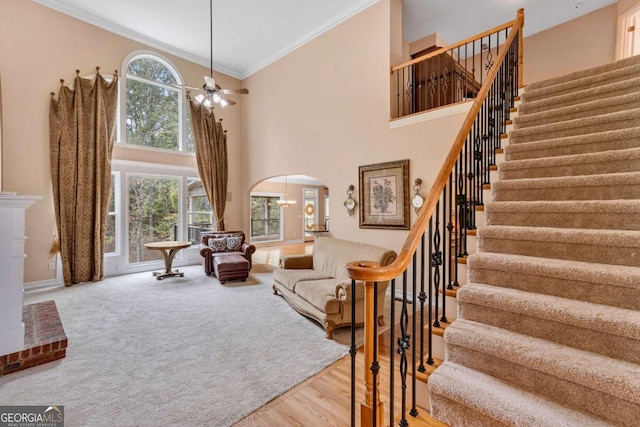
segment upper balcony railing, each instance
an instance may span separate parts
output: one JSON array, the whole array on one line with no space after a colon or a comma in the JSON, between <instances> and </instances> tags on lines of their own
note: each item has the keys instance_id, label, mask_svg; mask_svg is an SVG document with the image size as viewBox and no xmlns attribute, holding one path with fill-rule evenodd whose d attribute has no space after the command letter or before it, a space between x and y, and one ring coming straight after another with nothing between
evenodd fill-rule
<instances>
[{"instance_id":1,"label":"upper balcony railing","mask_svg":"<svg viewBox=\"0 0 640 427\"><path fill-rule=\"evenodd\" d=\"M507 37L509 29L515 24L514 20L457 43L436 49L402 64L392 67L391 72L391 118L398 118L440 107L467 101L476 98ZM518 82L522 85L522 56L519 57L520 71Z\"/></svg>"}]
</instances>

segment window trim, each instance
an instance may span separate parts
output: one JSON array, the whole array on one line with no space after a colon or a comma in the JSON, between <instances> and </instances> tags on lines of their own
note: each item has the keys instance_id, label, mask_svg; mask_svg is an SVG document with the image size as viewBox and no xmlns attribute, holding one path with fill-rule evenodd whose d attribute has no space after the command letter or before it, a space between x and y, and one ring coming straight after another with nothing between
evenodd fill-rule
<instances>
[{"instance_id":1,"label":"window trim","mask_svg":"<svg viewBox=\"0 0 640 427\"><path fill-rule=\"evenodd\" d=\"M179 69L169 60L159 53L146 50L137 50L130 53L124 58L121 69L122 82L119 82L118 115L117 125L116 144L119 146L133 149L144 150L166 153L179 154L194 157L196 153L186 151L187 131L187 115L186 92L184 88L178 88L163 84L137 76L133 76L129 77L127 71L129 63L137 59L141 59L145 58L157 61L169 69L174 75L176 79L176 85L183 86L185 81ZM130 78L136 81L162 88L170 87L178 93L178 134L179 134L177 150L131 144L127 143L127 135L126 120L127 116L126 97L126 90L127 86L126 81Z\"/></svg>"},{"instance_id":2,"label":"window trim","mask_svg":"<svg viewBox=\"0 0 640 427\"><path fill-rule=\"evenodd\" d=\"M253 238L251 234L251 222L253 218L251 211L251 197L268 197L277 198L281 200L285 199L283 193L266 192L255 192L251 191L249 197L249 222L250 226L248 235L249 234L248 238L251 243L254 243ZM262 243L277 242L284 241L284 208L280 206L280 234L278 239L274 240L258 240L254 242L258 243Z\"/></svg>"}]
</instances>

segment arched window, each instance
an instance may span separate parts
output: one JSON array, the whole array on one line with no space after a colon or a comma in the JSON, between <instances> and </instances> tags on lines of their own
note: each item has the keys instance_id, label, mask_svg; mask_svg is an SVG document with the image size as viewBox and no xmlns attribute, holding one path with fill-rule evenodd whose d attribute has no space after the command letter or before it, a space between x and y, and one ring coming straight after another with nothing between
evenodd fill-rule
<instances>
[{"instance_id":1,"label":"arched window","mask_svg":"<svg viewBox=\"0 0 640 427\"><path fill-rule=\"evenodd\" d=\"M125 114L126 144L169 150L187 152L193 152L193 140L188 109L186 104L179 74L165 59L149 54L141 54L133 57L128 63L126 69Z\"/></svg>"}]
</instances>

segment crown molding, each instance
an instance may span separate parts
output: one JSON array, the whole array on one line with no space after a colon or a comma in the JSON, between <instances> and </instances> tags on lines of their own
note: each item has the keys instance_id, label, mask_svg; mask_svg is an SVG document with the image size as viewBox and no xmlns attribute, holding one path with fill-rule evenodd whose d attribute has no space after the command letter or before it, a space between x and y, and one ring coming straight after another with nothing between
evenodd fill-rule
<instances>
[{"instance_id":1,"label":"crown molding","mask_svg":"<svg viewBox=\"0 0 640 427\"><path fill-rule=\"evenodd\" d=\"M248 77L273 63L297 49L307 43L338 25L380 1L381 0L361 0L353 6L337 16L333 19L328 21L282 49L268 58L250 67L242 72L239 78L242 80Z\"/></svg>"}]
</instances>

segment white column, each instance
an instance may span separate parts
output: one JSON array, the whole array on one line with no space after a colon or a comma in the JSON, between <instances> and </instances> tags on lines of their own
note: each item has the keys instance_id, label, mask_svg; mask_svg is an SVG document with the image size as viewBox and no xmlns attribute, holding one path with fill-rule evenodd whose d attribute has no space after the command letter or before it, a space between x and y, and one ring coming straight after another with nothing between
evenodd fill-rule
<instances>
[{"instance_id":1,"label":"white column","mask_svg":"<svg viewBox=\"0 0 640 427\"><path fill-rule=\"evenodd\" d=\"M43 197L39 196L31 196L7 194L0 193L0 355L10 354L24 349L24 325L22 317L23 303L24 250L25 234L25 212L28 207Z\"/></svg>"}]
</instances>

